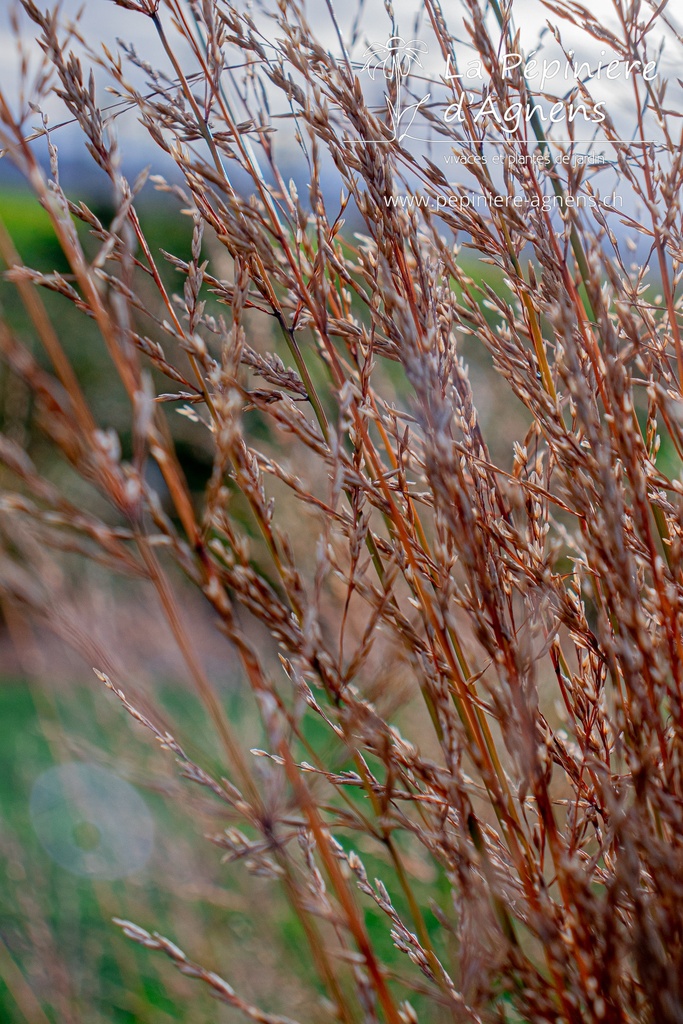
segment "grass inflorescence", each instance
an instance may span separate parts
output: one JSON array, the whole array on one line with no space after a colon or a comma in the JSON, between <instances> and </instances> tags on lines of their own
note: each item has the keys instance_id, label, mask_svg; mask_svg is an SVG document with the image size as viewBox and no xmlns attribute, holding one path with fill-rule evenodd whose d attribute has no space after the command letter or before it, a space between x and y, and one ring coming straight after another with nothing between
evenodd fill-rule
<instances>
[{"instance_id":1,"label":"grass inflorescence","mask_svg":"<svg viewBox=\"0 0 683 1024\"><path fill-rule=\"evenodd\" d=\"M610 116L592 125L612 154L628 204L621 210L601 199L598 180L554 143L538 113L511 132L476 118L463 78L439 80L464 119L448 126L420 96L418 46L405 57L378 108L363 94L361 50L359 22L346 43L331 6L326 10L343 49L337 60L296 3L282 0L268 13L222 0L116 0L131 31L143 23L159 44L159 69L122 43L97 49L32 0L21 2L42 49L40 69L32 68L32 116L56 89L108 184L114 211L106 219L61 187L55 134L44 121L50 167L40 163L27 117L0 91L0 147L25 175L67 266L50 273L25 266L9 234L0 227L0 253L31 328L0 324L0 352L10 378L28 394L25 428L0 435L0 591L5 603L79 645L123 707L220 806L221 831L211 837L229 866L239 861L285 895L316 978L315 1022L680 1022L683 1018L683 618L682 348L680 302L682 150L674 84L633 72L626 83L637 137L623 140ZM106 665L59 601L67 570L85 557L154 594L220 744L220 768L196 735L192 755L137 697L121 651ZM425 0L426 30L444 61L457 68L462 34L488 74L498 108L536 101L517 69L501 74L501 54L520 51L512 4L462 0L452 26L437 0ZM605 24L577 2L546 0L556 44L568 30L645 69L661 33L682 46L668 5L612 0ZM186 614L187 587L198 590L240 667L245 702L260 716L264 747L250 749L231 718ZM284 1022L289 1008L260 1009L241 993L226 964L201 964L147 921L121 921L123 932L255 1022ZM134 110L167 170L128 181L112 125L122 109ZM106 363L108 402L96 396L60 326L53 295L74 307ZM462 162L463 184L453 185L433 160L415 152L398 108L412 98L411 109ZM141 196L153 185L168 216L190 220L187 250L168 252L148 240ZM287 118L305 170L305 188L287 180L278 157L277 117ZM559 100L595 110L588 80ZM188 451L201 452L206 473L189 485ZM429 197L425 205L387 201L407 193ZM464 200L474 191L490 200L484 208ZM483 157L494 142L499 170ZM103 75L116 102L100 96ZM389 2L392 40L400 37Z\"/></svg>"}]
</instances>

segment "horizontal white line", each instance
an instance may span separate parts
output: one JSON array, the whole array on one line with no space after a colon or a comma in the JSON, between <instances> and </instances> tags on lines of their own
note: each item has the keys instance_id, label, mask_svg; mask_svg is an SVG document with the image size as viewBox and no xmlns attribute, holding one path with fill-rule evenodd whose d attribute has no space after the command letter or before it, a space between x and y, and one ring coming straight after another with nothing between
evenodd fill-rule
<instances>
[{"instance_id":1,"label":"horizontal white line","mask_svg":"<svg viewBox=\"0 0 683 1024\"><path fill-rule=\"evenodd\" d=\"M545 141L540 141L535 140L483 140L480 144L485 146L510 144L508 142L523 142L528 145L535 145L539 146L550 145L595 146L612 146L631 147L649 145L654 145L666 149L666 143L655 140L622 141L602 140L600 142L590 141L565 140L549 139ZM376 140L346 139L343 143L358 145L391 145L395 140ZM453 145L463 144L449 139L411 139L407 141L424 143L432 145L439 143Z\"/></svg>"}]
</instances>

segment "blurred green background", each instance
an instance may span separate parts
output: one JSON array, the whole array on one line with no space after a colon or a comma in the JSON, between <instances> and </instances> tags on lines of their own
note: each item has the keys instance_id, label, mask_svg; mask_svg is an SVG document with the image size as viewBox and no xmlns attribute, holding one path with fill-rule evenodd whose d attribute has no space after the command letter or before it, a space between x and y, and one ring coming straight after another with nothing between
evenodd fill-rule
<instances>
[{"instance_id":1,"label":"blurred green background","mask_svg":"<svg viewBox=\"0 0 683 1024\"><path fill-rule=\"evenodd\" d=\"M180 975L162 955L148 952L125 939L111 918L129 918L185 944L188 955L225 975L244 997L268 1008L301 1008L312 979L301 950L303 938L283 901L274 900L272 883L249 876L243 865L221 865L221 851L205 839L227 826L220 805L181 777L172 757L138 726L67 645L17 609L0 605L0 1021L36 1024L112 1024L233 1021L242 1017L214 1000L204 986ZM41 843L30 816L30 794L51 765L98 764L116 778L124 778L142 796L155 827L154 850L149 862L132 876L112 880L84 877L58 864ZM135 595L123 584L113 590L107 576L78 558L65 559L65 574L83 596L83 606L100 601L98 618L108 620L115 630L103 642L120 646L134 677L130 683L138 693L144 673L148 696L160 716L182 722L183 742L192 750L191 736L202 737L194 752L209 767L221 770L212 730L176 656L168 655L169 641L149 593ZM101 425L117 430L125 452L130 446L127 404L95 330L64 298L43 291L43 299ZM21 383L0 363L0 431L24 446L44 473L64 487L76 503L84 486L34 427L31 397ZM0 215L26 265L48 273L69 271L45 214L31 196L17 188L0 190ZM260 738L253 713L246 710L229 645L211 637L210 667L231 717L242 720L242 733ZM188 253L192 225L186 218L165 216L152 202L143 220L153 248ZM210 471L211 461L192 425L177 416L181 457L192 487L201 487ZM11 284L0 282L1 315L44 363L25 313ZM73 818L73 850L99 842ZM106 224L112 212L96 199L91 208ZM212 632L201 607L196 608L197 629ZM17 484L0 476L0 489ZM152 629L159 630L156 645L149 636Z\"/></svg>"}]
</instances>

